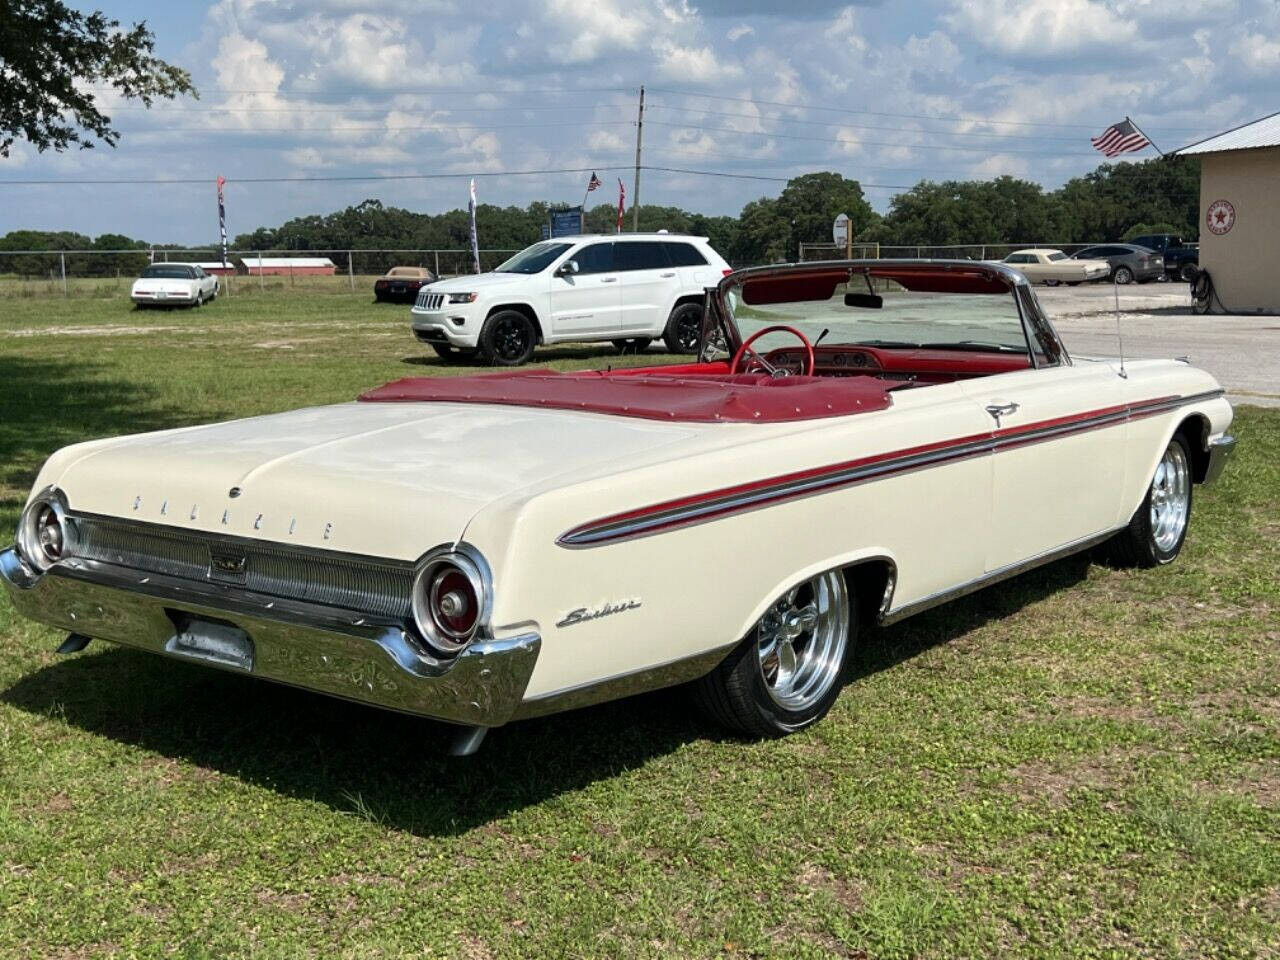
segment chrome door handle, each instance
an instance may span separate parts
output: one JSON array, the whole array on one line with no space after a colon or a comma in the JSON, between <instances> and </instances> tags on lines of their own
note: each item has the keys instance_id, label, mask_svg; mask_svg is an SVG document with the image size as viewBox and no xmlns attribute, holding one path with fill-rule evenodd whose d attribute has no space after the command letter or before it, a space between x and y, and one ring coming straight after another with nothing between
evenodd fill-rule
<instances>
[{"instance_id":1,"label":"chrome door handle","mask_svg":"<svg viewBox=\"0 0 1280 960\"><path fill-rule=\"evenodd\" d=\"M617 277L606 277L601 280L602 283L612 283L617 282Z\"/></svg>"},{"instance_id":2,"label":"chrome door handle","mask_svg":"<svg viewBox=\"0 0 1280 960\"><path fill-rule=\"evenodd\" d=\"M1019 408L1019 404L1015 402L992 402L985 407L986 411L995 419L997 426L1000 426L1000 421L1002 416L1015 413Z\"/></svg>"},{"instance_id":3,"label":"chrome door handle","mask_svg":"<svg viewBox=\"0 0 1280 960\"><path fill-rule=\"evenodd\" d=\"M676 272L665 272L660 274L660 278L671 278L676 276Z\"/></svg>"}]
</instances>

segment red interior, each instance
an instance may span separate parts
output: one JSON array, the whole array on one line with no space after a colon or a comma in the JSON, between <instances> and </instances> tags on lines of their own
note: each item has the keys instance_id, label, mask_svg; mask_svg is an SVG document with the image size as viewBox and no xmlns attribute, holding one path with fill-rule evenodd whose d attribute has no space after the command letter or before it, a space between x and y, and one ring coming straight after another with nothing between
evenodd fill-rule
<instances>
[{"instance_id":1,"label":"red interior","mask_svg":"<svg viewBox=\"0 0 1280 960\"><path fill-rule=\"evenodd\" d=\"M680 422L781 422L840 416L885 409L891 405L891 391L1027 368L1027 357L978 352L925 350L883 350L865 347L821 346L815 350L817 364L814 376L773 377L757 371L729 376L727 363L685 364L616 370L567 373L533 370L517 370L461 377L405 378L364 393L359 400L371 402L452 402L545 407ZM777 367L798 365L802 350L773 350L766 356Z\"/></svg>"}]
</instances>

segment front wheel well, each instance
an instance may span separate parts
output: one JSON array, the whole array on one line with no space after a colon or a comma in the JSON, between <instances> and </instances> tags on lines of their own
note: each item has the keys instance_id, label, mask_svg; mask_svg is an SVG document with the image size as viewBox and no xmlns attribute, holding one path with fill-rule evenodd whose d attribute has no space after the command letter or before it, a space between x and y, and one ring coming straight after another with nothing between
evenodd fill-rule
<instances>
[{"instance_id":1,"label":"front wheel well","mask_svg":"<svg viewBox=\"0 0 1280 960\"><path fill-rule=\"evenodd\" d=\"M1207 417L1200 414L1193 414L1182 421L1173 435L1183 437L1189 450L1191 462L1193 482L1199 484L1204 482L1208 470L1210 458L1208 443L1211 425Z\"/></svg>"},{"instance_id":2,"label":"front wheel well","mask_svg":"<svg viewBox=\"0 0 1280 960\"><path fill-rule=\"evenodd\" d=\"M535 310L527 304L519 303L495 304L486 315L486 321L496 313L508 311L514 311L523 314L533 323L539 344L544 341L544 333Z\"/></svg>"},{"instance_id":3,"label":"front wheel well","mask_svg":"<svg viewBox=\"0 0 1280 960\"><path fill-rule=\"evenodd\" d=\"M698 295L684 295L677 298L672 307L672 311L686 304L691 304L702 307L705 301L704 295Z\"/></svg>"}]
</instances>

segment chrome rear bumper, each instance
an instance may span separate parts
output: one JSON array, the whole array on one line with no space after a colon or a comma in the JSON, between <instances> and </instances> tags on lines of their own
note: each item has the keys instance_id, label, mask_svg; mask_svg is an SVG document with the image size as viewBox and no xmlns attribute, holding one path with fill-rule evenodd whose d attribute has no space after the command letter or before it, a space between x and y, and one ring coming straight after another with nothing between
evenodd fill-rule
<instances>
[{"instance_id":1,"label":"chrome rear bumper","mask_svg":"<svg viewBox=\"0 0 1280 960\"><path fill-rule=\"evenodd\" d=\"M540 636L531 632L504 639L480 638L451 661L426 656L395 621L218 585L146 573L106 563L83 560L62 561L42 575L31 570L14 548L0 552L0 576L16 609L28 618L74 633L399 711L461 724L494 727L512 718L523 697L539 653ZM250 638L250 653L243 664L225 660L179 642L184 623L192 619L232 625Z\"/></svg>"},{"instance_id":2,"label":"chrome rear bumper","mask_svg":"<svg viewBox=\"0 0 1280 960\"><path fill-rule=\"evenodd\" d=\"M1216 480L1221 473L1234 450L1236 443L1236 438L1231 435L1226 434L1208 441L1207 448L1209 455L1209 460L1203 483L1208 484Z\"/></svg>"}]
</instances>

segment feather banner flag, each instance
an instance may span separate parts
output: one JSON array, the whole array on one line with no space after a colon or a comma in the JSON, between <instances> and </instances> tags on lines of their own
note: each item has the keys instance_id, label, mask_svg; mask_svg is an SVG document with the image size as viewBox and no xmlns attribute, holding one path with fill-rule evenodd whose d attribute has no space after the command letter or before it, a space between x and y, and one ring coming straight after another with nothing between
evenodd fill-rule
<instances>
[{"instance_id":1,"label":"feather banner flag","mask_svg":"<svg viewBox=\"0 0 1280 960\"><path fill-rule=\"evenodd\" d=\"M469 217L470 243L474 268L476 275L481 272L480 266L476 214L477 203L475 179L473 177L470 181L469 206Z\"/></svg>"}]
</instances>

